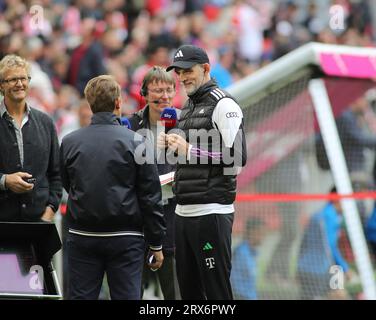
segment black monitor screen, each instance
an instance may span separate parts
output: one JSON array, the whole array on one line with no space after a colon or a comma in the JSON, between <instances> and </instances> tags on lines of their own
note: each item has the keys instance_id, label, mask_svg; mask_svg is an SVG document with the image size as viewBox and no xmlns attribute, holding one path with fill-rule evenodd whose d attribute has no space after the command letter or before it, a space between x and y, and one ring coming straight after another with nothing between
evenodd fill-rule
<instances>
[{"instance_id":1,"label":"black monitor screen","mask_svg":"<svg viewBox=\"0 0 376 320\"><path fill-rule=\"evenodd\" d=\"M4 293L23 294L43 294L44 288L43 277L37 273L41 268L38 264L36 255L32 244L28 243L23 243L11 244L4 242L0 242L0 294Z\"/></svg>"}]
</instances>

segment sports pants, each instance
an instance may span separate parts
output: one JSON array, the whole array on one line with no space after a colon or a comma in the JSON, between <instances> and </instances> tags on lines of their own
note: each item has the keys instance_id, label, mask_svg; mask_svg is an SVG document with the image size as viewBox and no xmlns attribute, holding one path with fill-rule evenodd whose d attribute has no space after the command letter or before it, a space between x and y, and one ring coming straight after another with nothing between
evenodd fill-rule
<instances>
[{"instance_id":1,"label":"sports pants","mask_svg":"<svg viewBox=\"0 0 376 320\"><path fill-rule=\"evenodd\" d=\"M177 215L175 222L176 256L177 274L181 295L183 300L232 300L233 298L230 281L231 261L231 237L234 213L229 214L213 214L195 217L184 217Z\"/></svg>"}]
</instances>

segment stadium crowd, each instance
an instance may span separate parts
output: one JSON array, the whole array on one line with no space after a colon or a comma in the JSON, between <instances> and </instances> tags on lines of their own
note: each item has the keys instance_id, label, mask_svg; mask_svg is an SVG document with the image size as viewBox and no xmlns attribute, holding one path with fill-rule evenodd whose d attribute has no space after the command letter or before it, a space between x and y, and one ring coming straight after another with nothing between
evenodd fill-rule
<instances>
[{"instance_id":1,"label":"stadium crowd","mask_svg":"<svg viewBox=\"0 0 376 320\"><path fill-rule=\"evenodd\" d=\"M78 127L78 112L84 88L88 80L100 74L108 73L115 76L122 88L123 99L122 114L127 116L140 109L144 103L139 91L142 80L147 70L154 65L167 66L175 49L182 44L194 44L206 49L213 66L212 75L221 87L226 87L292 50L309 41L360 46L373 46L373 38L370 11L366 1L336 0L321 1L225 0L161 0L157 1L145 0L42 0L38 1L0 0L0 58L11 53L20 55L32 62L29 103L50 114L55 122L60 137ZM334 30L330 28L330 8L334 5L342 7L345 20L342 29ZM187 98L178 85L174 104L180 108Z\"/></svg>"}]
</instances>

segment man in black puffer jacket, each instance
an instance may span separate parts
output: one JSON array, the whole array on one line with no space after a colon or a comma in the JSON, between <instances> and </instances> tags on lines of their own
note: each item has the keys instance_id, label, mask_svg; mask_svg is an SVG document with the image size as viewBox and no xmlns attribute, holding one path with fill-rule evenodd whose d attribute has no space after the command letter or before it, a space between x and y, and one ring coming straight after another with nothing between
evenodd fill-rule
<instances>
[{"instance_id":1,"label":"man in black puffer jacket","mask_svg":"<svg viewBox=\"0 0 376 320\"><path fill-rule=\"evenodd\" d=\"M231 237L234 214L234 202L236 194L236 177L239 168L246 164L246 149L243 128L243 113L234 98L217 86L215 81L210 78L210 66L208 57L205 51L198 47L190 45L182 45L175 53L173 64L167 68L167 71L174 69L189 98L182 110L178 127L184 134L168 134L163 137L167 146L178 154L178 164L175 176L174 191L177 200L176 215L176 250L177 272L182 299L233 299L230 281L231 261Z\"/></svg>"}]
</instances>

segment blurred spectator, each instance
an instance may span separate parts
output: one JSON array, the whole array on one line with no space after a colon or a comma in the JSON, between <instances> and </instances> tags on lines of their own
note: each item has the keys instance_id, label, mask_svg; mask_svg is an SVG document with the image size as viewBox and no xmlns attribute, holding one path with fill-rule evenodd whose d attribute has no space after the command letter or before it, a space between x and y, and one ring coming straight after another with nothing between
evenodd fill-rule
<instances>
[{"instance_id":1,"label":"blurred spectator","mask_svg":"<svg viewBox=\"0 0 376 320\"><path fill-rule=\"evenodd\" d=\"M120 29L111 28L113 29L108 29L104 32L102 36L101 43L103 47L104 56L106 56L106 58L114 58L121 52L123 48L124 36Z\"/></svg>"},{"instance_id":2,"label":"blurred spectator","mask_svg":"<svg viewBox=\"0 0 376 320\"><path fill-rule=\"evenodd\" d=\"M305 229L299 251L297 266L297 277L300 285L301 293L301 299L305 300L322 299L347 299L348 295L345 289L334 288L330 288L331 278L330 268L335 265L339 265L349 280L353 275L348 264L343 257L338 246L338 241L340 236L342 219L342 209L339 200L335 200L326 204L324 208L312 215ZM333 188L330 192L335 193L337 189Z\"/></svg>"},{"instance_id":3,"label":"blurred spectator","mask_svg":"<svg viewBox=\"0 0 376 320\"><path fill-rule=\"evenodd\" d=\"M363 189L369 190L370 186L372 188L374 182L370 174L370 164L367 160L366 153L367 149L374 151L376 148L376 116L370 106L365 95L355 100L348 109L343 112L336 120L337 129L343 150L347 167L353 182L353 188L355 192L359 192ZM318 162L320 167L325 170L330 169L328 160L321 135L319 135L316 142L316 149ZM365 224L367 213L364 201L360 200L356 202L363 225ZM362 177L367 177L367 180ZM363 182L359 180L360 178Z\"/></svg>"},{"instance_id":4,"label":"blurred spectator","mask_svg":"<svg viewBox=\"0 0 376 320\"><path fill-rule=\"evenodd\" d=\"M98 5L98 1L96 0L77 0L76 5L79 7L82 19L91 18L98 20L102 18L103 16L103 11Z\"/></svg>"},{"instance_id":5,"label":"blurred spectator","mask_svg":"<svg viewBox=\"0 0 376 320\"><path fill-rule=\"evenodd\" d=\"M299 229L299 219L300 215L304 210L304 202L280 201L277 204L281 222L278 232L278 240L275 246L266 270L267 277L280 285L284 285L288 284L291 276L290 260L293 250L295 250L295 245ZM256 188L261 193L288 194L302 192L304 184L304 172L305 168L303 152L300 147L286 157L279 161L278 164L266 172L261 179L256 180Z\"/></svg>"},{"instance_id":6,"label":"blurred spectator","mask_svg":"<svg viewBox=\"0 0 376 320\"><path fill-rule=\"evenodd\" d=\"M192 37L190 31L190 19L186 16L181 16L176 19L176 20L171 30L171 35L174 40L174 42L173 46L177 48L178 47L183 44L188 43L192 43Z\"/></svg>"},{"instance_id":7,"label":"blurred spectator","mask_svg":"<svg viewBox=\"0 0 376 320\"><path fill-rule=\"evenodd\" d=\"M266 232L266 223L260 218L256 217L252 217L247 220L244 232L244 239L234 250L232 261L231 282L235 301L236 300L254 300L258 298L256 287L257 271L257 249L264 239Z\"/></svg>"},{"instance_id":8,"label":"blurred spectator","mask_svg":"<svg viewBox=\"0 0 376 320\"><path fill-rule=\"evenodd\" d=\"M184 3L185 4L184 9L184 13L187 14L191 14L195 12L203 10L202 9L202 2L204 1L196 0L185 0Z\"/></svg>"},{"instance_id":9,"label":"blurred spectator","mask_svg":"<svg viewBox=\"0 0 376 320\"><path fill-rule=\"evenodd\" d=\"M357 172L367 172L365 153L364 153L367 148L372 150L376 150L376 133L373 133L367 130L367 124L366 113L373 113L364 95L355 100L348 109L343 112L336 120L339 135L343 149L348 169L350 173Z\"/></svg>"},{"instance_id":10,"label":"blurred spectator","mask_svg":"<svg viewBox=\"0 0 376 320\"><path fill-rule=\"evenodd\" d=\"M51 73L50 75L52 83L53 88L55 92L59 90L64 85L66 77L67 77L69 58L65 53L60 53L51 59Z\"/></svg>"},{"instance_id":11,"label":"blurred spectator","mask_svg":"<svg viewBox=\"0 0 376 320\"><path fill-rule=\"evenodd\" d=\"M143 103L134 87L139 87L139 81L143 76L140 67L145 64L165 66L165 62L150 61L150 44L163 40L165 48L163 61L171 57L172 49L184 44L198 44L206 49L212 62L216 62L222 47L229 47L236 53L234 66L229 71L234 82L238 81L256 70L266 63L285 54L314 37L318 41L328 43L341 43L362 46L372 45L372 33L369 4L363 1L349 1L337 0L319 4L311 0L308 6L299 1L245 0L219 0L139 1L111 0L43 1L44 22L35 29L33 14L28 6L35 2L26 3L20 0L0 2L0 57L10 53L33 55L38 55L34 60L52 81L53 88L56 92L67 83L78 89L80 93L87 80L98 74L106 73L107 65L110 73L121 68L125 69L128 79L123 88L124 92L130 92L140 107ZM345 9L346 29L337 34L328 28L328 19L323 12L329 12L329 5L339 5ZM178 85L174 105L180 107L186 98ZM46 97L35 97L36 101L47 100L46 112L54 112L48 93ZM42 40L42 48L38 39Z\"/></svg>"},{"instance_id":12,"label":"blurred spectator","mask_svg":"<svg viewBox=\"0 0 376 320\"><path fill-rule=\"evenodd\" d=\"M372 33L372 27L371 22L372 24L370 6L368 1L353 1L351 4L351 9L349 13L348 22L349 26L353 28L355 28L361 33L368 34L366 35L371 35Z\"/></svg>"},{"instance_id":13,"label":"blurred spectator","mask_svg":"<svg viewBox=\"0 0 376 320\"><path fill-rule=\"evenodd\" d=\"M94 35L95 31L96 21L91 18L86 18L82 20L81 27L81 32L82 40L80 45L72 51L70 64L68 72L68 83L76 88L83 97L84 86L85 87L88 81L96 76L107 73L104 64L104 57L101 45L96 40Z\"/></svg>"},{"instance_id":14,"label":"blurred spectator","mask_svg":"<svg viewBox=\"0 0 376 320\"><path fill-rule=\"evenodd\" d=\"M235 57L234 52L231 47L222 47L218 49L219 59L214 65L211 71L211 76L215 78L217 82L218 86L225 88L231 85L234 81L232 76L230 72L233 66Z\"/></svg>"},{"instance_id":15,"label":"blurred spectator","mask_svg":"<svg viewBox=\"0 0 376 320\"><path fill-rule=\"evenodd\" d=\"M169 49L167 44L161 39L157 39L149 44L147 51L147 59L145 63L137 68L134 72L132 79L132 83L130 87L130 94L133 99L138 102L138 109L142 108L145 103L143 98L139 92L143 79L149 69L153 66L160 66L166 68L169 64ZM181 107L183 100L185 97L181 95L181 90L179 90L179 86L177 84L177 94L173 101L173 105L176 107Z\"/></svg>"},{"instance_id":16,"label":"blurred spectator","mask_svg":"<svg viewBox=\"0 0 376 320\"><path fill-rule=\"evenodd\" d=\"M235 0L233 15L233 27L237 30L238 34L238 46L240 57L246 59L250 62L259 62L262 54L263 46L263 27L260 19L257 10L250 5L244 0Z\"/></svg>"},{"instance_id":17,"label":"blurred spectator","mask_svg":"<svg viewBox=\"0 0 376 320\"><path fill-rule=\"evenodd\" d=\"M80 35L80 30L81 20L79 8L73 5L72 5L67 8L63 14L61 23L63 27L63 28L67 33L71 35L78 36Z\"/></svg>"},{"instance_id":18,"label":"blurred spectator","mask_svg":"<svg viewBox=\"0 0 376 320\"><path fill-rule=\"evenodd\" d=\"M36 105L43 111L51 114L54 110L55 106L55 94L53 88L52 83L50 78L46 72L42 70L41 66L38 61L43 61L43 43L41 39L37 37L32 37L27 40L25 45L22 50L22 55L30 61L31 70L30 93L29 101L35 101Z\"/></svg>"},{"instance_id":19,"label":"blurred spectator","mask_svg":"<svg viewBox=\"0 0 376 320\"><path fill-rule=\"evenodd\" d=\"M372 176L368 171L351 172L350 178L354 192L369 192L375 189L375 182ZM367 206L367 200L359 198L355 199L357 207L363 227L366 228L367 219L370 214L369 210L373 210Z\"/></svg>"},{"instance_id":20,"label":"blurred spectator","mask_svg":"<svg viewBox=\"0 0 376 320\"><path fill-rule=\"evenodd\" d=\"M56 108L53 117L55 121L56 126L60 141L64 135L79 128L78 124L78 120L77 108L79 111L81 103L80 100L80 96L77 91L77 90L68 85L64 85L57 91Z\"/></svg>"},{"instance_id":21,"label":"blurred spectator","mask_svg":"<svg viewBox=\"0 0 376 320\"><path fill-rule=\"evenodd\" d=\"M303 21L303 26L313 35L317 35L324 27L324 26L321 19L319 19L317 9L317 5L314 1L310 1L308 6L307 15Z\"/></svg>"},{"instance_id":22,"label":"blurred spectator","mask_svg":"<svg viewBox=\"0 0 376 320\"><path fill-rule=\"evenodd\" d=\"M316 41L319 42L329 44L337 44L337 38L336 36L330 28L325 28L319 32L316 37Z\"/></svg>"},{"instance_id":23,"label":"blurred spectator","mask_svg":"<svg viewBox=\"0 0 376 320\"><path fill-rule=\"evenodd\" d=\"M370 247L374 261L376 262L376 206L375 204L373 210L367 221L366 228L366 238L370 246Z\"/></svg>"}]
</instances>

